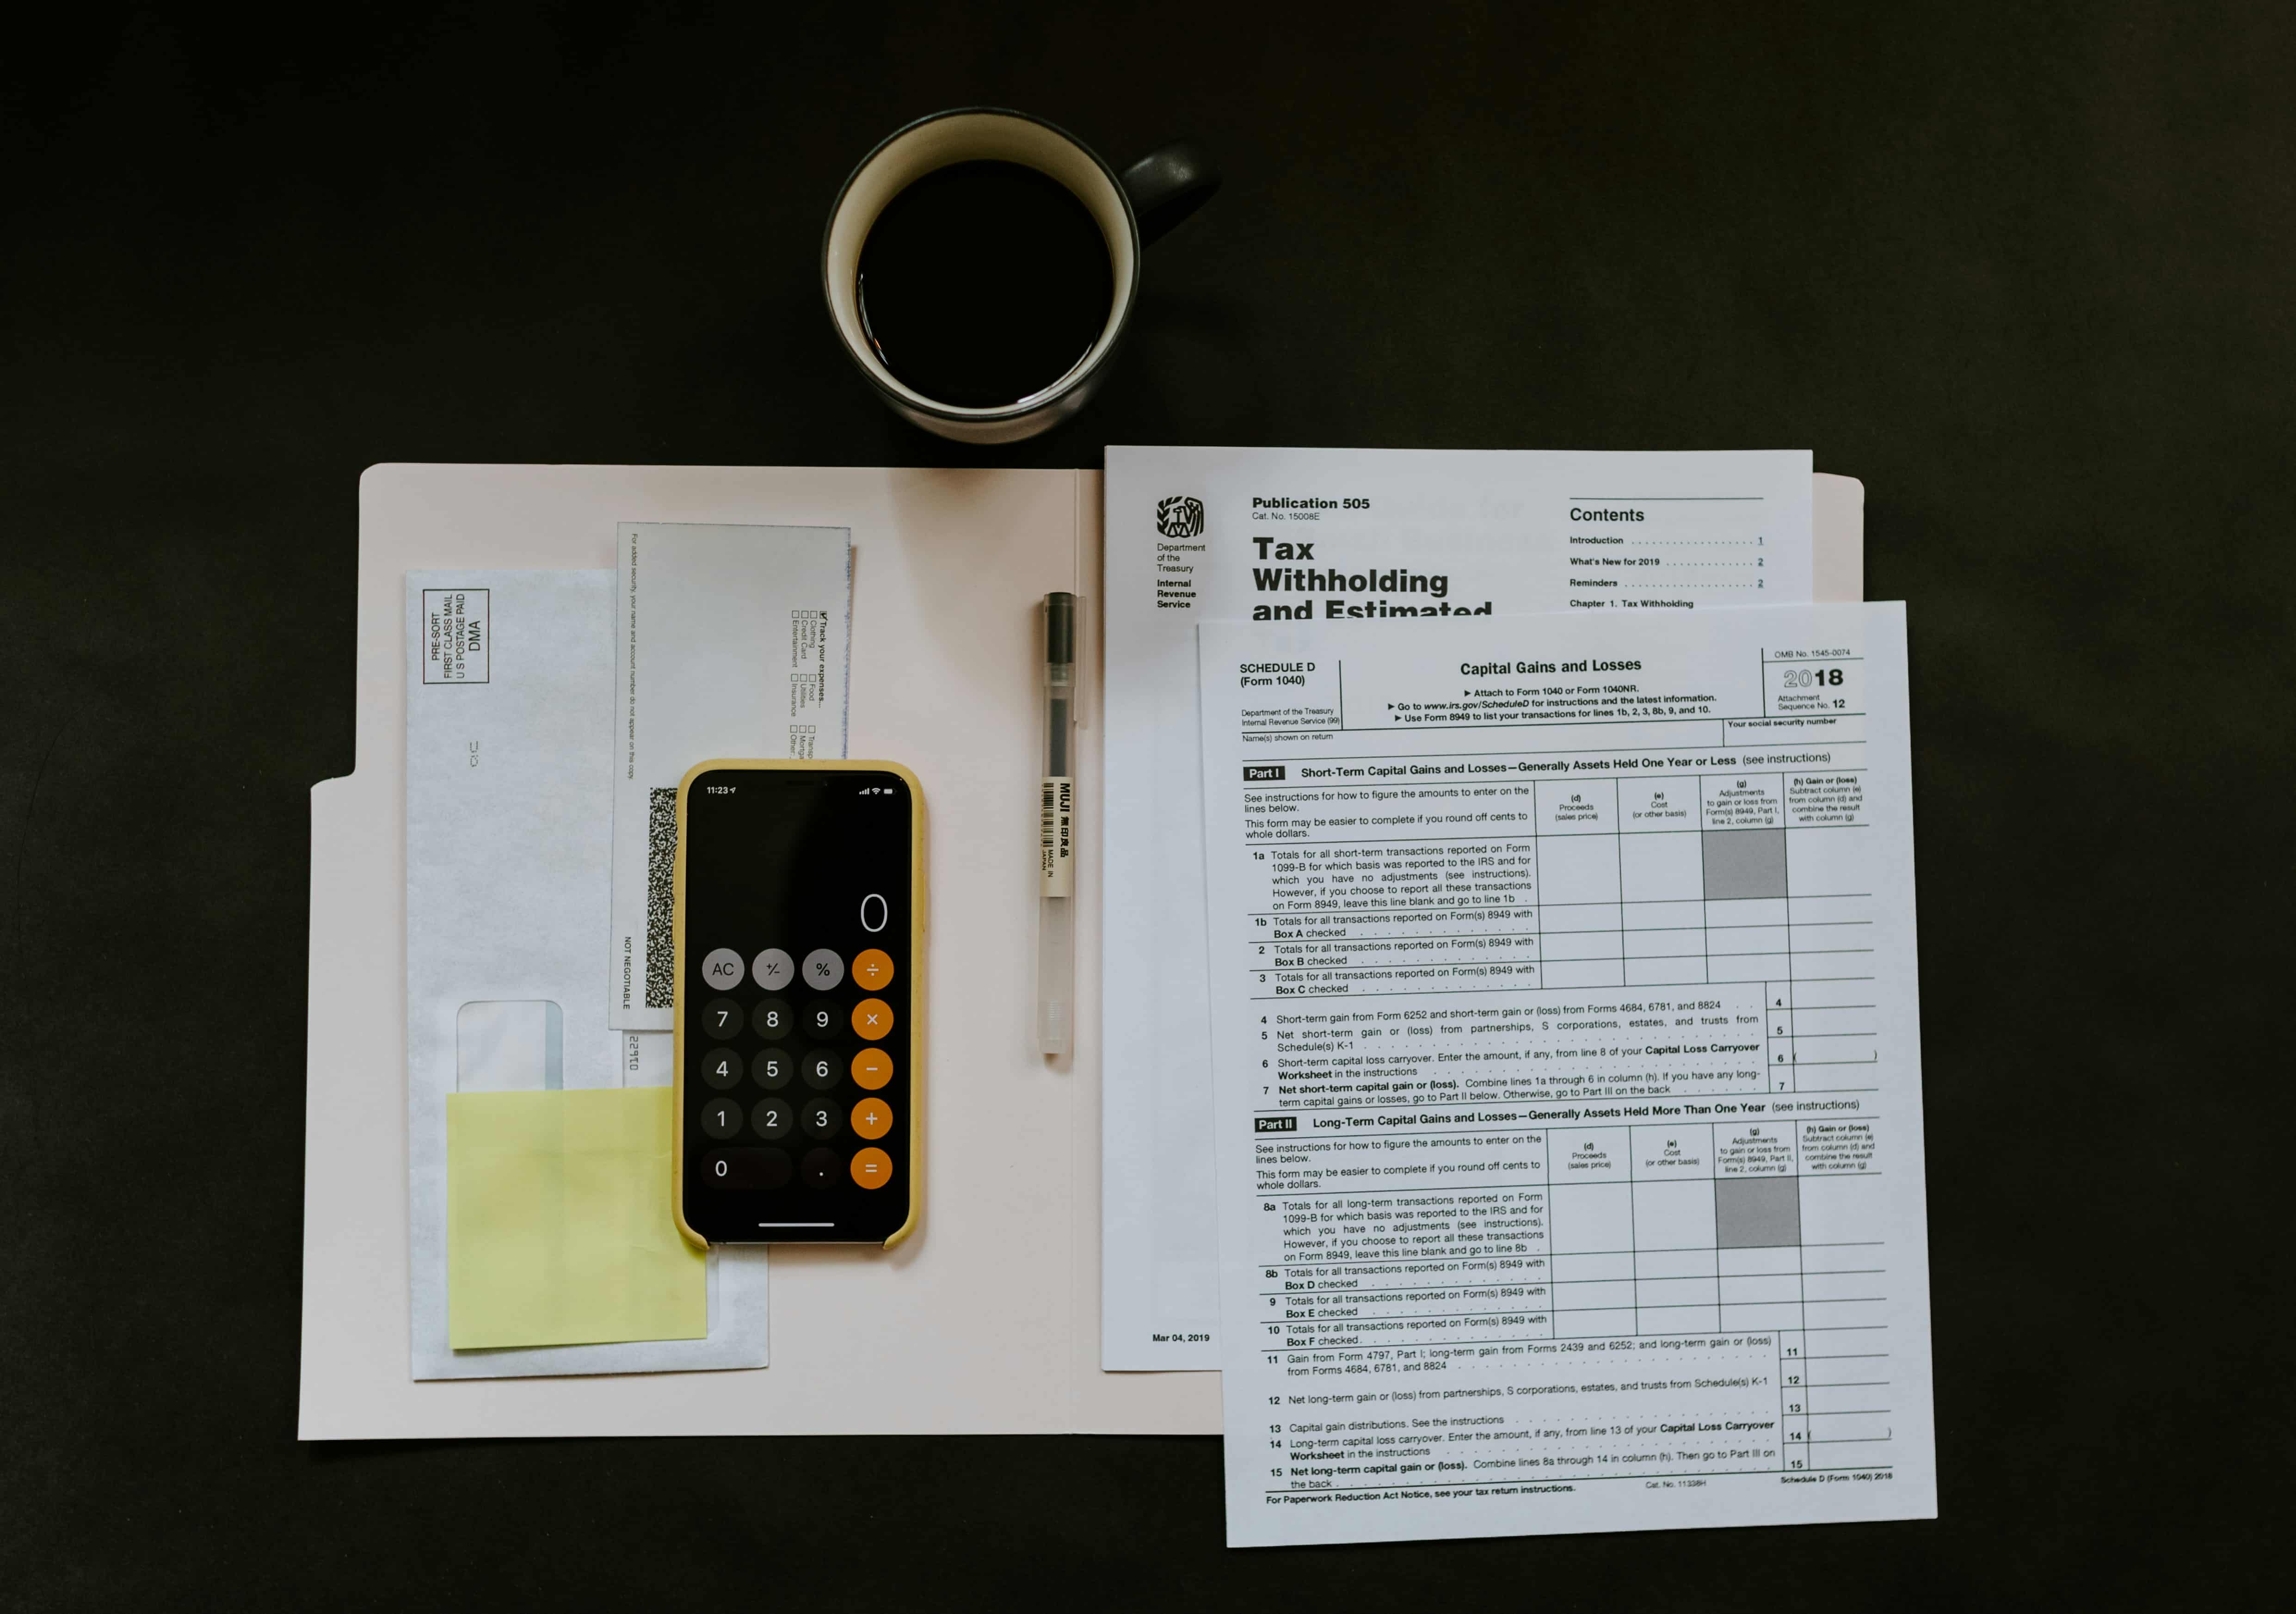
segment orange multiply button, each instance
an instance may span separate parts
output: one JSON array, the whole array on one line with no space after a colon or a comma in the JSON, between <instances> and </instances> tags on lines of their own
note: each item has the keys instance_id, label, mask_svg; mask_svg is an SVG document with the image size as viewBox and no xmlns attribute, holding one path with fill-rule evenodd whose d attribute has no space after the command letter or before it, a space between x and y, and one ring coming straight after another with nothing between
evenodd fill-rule
<instances>
[{"instance_id":1,"label":"orange multiply button","mask_svg":"<svg viewBox=\"0 0 2296 1614\"><path fill-rule=\"evenodd\" d=\"M850 1169L853 1179L857 1184L865 1189L882 1188L892 1180L892 1163L889 1155L882 1150L871 1147L860 1150L852 1159Z\"/></svg>"},{"instance_id":2,"label":"orange multiply button","mask_svg":"<svg viewBox=\"0 0 2296 1614\"><path fill-rule=\"evenodd\" d=\"M864 1099L854 1106L850 1118L855 1135L865 1139L876 1139L883 1136L891 1127L893 1117L890 1108L882 1100L872 1097Z\"/></svg>"},{"instance_id":3,"label":"orange multiply button","mask_svg":"<svg viewBox=\"0 0 2296 1614\"><path fill-rule=\"evenodd\" d=\"M871 997L864 999L855 1005L851 1016L851 1022L856 1034L865 1038L873 1040L883 1038L891 1031L893 1024L893 1012L890 1005L881 999Z\"/></svg>"},{"instance_id":4,"label":"orange multiply button","mask_svg":"<svg viewBox=\"0 0 2296 1614\"><path fill-rule=\"evenodd\" d=\"M873 1091L884 1087L890 1078L893 1071L892 1061L882 1048L869 1047L857 1052L851 1061L850 1069L853 1080L862 1088Z\"/></svg>"},{"instance_id":5,"label":"orange multiply button","mask_svg":"<svg viewBox=\"0 0 2296 1614\"><path fill-rule=\"evenodd\" d=\"M865 990L877 991L888 985L894 977L895 967L889 954L881 949L870 948L860 952L852 961L851 975L856 983Z\"/></svg>"}]
</instances>

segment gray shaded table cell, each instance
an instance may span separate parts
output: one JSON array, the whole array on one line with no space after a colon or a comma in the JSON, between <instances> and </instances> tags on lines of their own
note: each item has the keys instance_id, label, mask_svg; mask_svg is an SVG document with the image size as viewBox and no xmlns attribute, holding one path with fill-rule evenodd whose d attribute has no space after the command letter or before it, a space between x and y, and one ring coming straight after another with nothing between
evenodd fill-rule
<instances>
[{"instance_id":1,"label":"gray shaded table cell","mask_svg":"<svg viewBox=\"0 0 2296 1614\"><path fill-rule=\"evenodd\" d=\"M1721 1178L1715 1181L1715 1215L1718 1249L1763 1248L1799 1245L1801 1241L1798 1178Z\"/></svg>"},{"instance_id":2,"label":"gray shaded table cell","mask_svg":"<svg viewBox=\"0 0 2296 1614\"><path fill-rule=\"evenodd\" d=\"M1785 832L1783 828L1768 829L1710 831L1702 832L1703 894L1708 900L1784 897L1787 894Z\"/></svg>"}]
</instances>

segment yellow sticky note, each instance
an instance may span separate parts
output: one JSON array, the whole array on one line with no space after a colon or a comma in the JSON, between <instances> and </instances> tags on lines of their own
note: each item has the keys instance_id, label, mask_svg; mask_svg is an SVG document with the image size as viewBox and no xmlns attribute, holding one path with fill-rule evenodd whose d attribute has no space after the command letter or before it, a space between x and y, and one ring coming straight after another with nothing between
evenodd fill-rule
<instances>
[{"instance_id":1,"label":"yellow sticky note","mask_svg":"<svg viewBox=\"0 0 2296 1614\"><path fill-rule=\"evenodd\" d=\"M704 1337L708 1328L704 1257L681 1239L671 1215L671 1089L638 1088L458 1093L447 1097L449 1340L456 1349Z\"/></svg>"}]
</instances>

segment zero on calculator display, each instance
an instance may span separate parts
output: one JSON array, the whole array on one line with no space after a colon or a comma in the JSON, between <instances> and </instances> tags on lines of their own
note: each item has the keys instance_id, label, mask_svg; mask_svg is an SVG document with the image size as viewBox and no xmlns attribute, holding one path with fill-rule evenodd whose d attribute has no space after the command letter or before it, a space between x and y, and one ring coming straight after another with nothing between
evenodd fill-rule
<instances>
[{"instance_id":1,"label":"zero on calculator display","mask_svg":"<svg viewBox=\"0 0 2296 1614\"><path fill-rule=\"evenodd\" d=\"M679 852L683 873L678 973L682 1209L688 1227L709 1242L883 1242L909 1224L915 1173L915 1116L913 827L917 804L900 774L858 766L851 769L709 767L688 780Z\"/></svg>"}]
</instances>

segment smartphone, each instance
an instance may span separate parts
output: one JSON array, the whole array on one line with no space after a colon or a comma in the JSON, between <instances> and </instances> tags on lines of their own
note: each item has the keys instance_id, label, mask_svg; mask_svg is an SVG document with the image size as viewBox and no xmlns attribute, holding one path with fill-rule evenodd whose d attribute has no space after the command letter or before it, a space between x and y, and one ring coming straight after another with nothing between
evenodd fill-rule
<instances>
[{"instance_id":1,"label":"smartphone","mask_svg":"<svg viewBox=\"0 0 2296 1614\"><path fill-rule=\"evenodd\" d=\"M694 766L678 786L672 914L677 1125L673 1136L675 1198L680 1232L694 1245L812 1242L897 1244L914 1232L919 1217L925 904L923 802L915 775L891 762L714 759Z\"/></svg>"}]
</instances>

